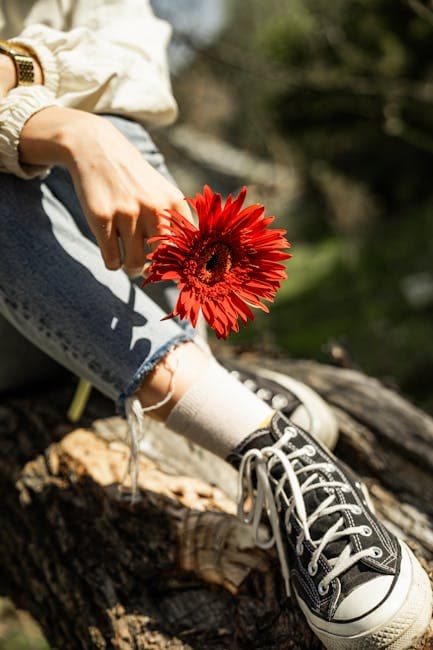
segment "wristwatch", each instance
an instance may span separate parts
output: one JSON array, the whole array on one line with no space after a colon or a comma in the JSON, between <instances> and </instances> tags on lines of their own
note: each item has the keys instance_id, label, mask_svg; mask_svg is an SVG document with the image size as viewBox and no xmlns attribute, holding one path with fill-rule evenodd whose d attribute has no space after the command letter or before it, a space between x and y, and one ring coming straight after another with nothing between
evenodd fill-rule
<instances>
[{"instance_id":1,"label":"wristwatch","mask_svg":"<svg viewBox=\"0 0 433 650\"><path fill-rule=\"evenodd\" d=\"M17 81L16 86L29 86L35 84L35 69L34 62L27 49L19 45L4 40L0 40L0 53L6 54L8 56L12 59L16 70Z\"/></svg>"}]
</instances>

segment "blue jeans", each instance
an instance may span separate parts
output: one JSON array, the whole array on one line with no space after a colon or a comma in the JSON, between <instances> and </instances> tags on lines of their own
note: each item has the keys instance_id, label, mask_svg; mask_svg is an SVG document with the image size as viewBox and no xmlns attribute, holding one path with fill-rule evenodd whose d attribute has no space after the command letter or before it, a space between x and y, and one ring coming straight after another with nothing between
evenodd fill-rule
<instances>
[{"instance_id":1,"label":"blue jeans","mask_svg":"<svg viewBox=\"0 0 433 650\"><path fill-rule=\"evenodd\" d=\"M173 284L153 285L144 291L122 271L110 271L105 268L101 255L79 205L69 174L63 167L55 167L45 180L25 181L8 174L0 174L0 313L31 342L75 374L88 380L103 393L116 401L118 412L123 414L125 399L135 392L143 378L170 349L179 343L194 338L193 330L172 320L161 322L161 318L173 307L177 292ZM170 178L163 159L145 129L135 122L116 116L106 116L140 151L146 160L165 176Z\"/></svg>"}]
</instances>

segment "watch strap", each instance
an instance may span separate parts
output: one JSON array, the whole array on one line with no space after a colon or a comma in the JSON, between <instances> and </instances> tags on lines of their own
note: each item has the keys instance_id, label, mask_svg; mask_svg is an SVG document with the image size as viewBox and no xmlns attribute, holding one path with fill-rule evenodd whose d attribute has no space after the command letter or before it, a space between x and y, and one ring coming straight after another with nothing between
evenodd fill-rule
<instances>
[{"instance_id":1,"label":"watch strap","mask_svg":"<svg viewBox=\"0 0 433 650\"><path fill-rule=\"evenodd\" d=\"M0 53L3 53L9 56L13 61L15 68L17 81L16 86L27 86L35 84L35 70L33 58L30 54L27 49L17 44L6 41L0 40Z\"/></svg>"},{"instance_id":2,"label":"watch strap","mask_svg":"<svg viewBox=\"0 0 433 650\"><path fill-rule=\"evenodd\" d=\"M33 85L35 81L35 76L33 59L29 55L25 56L20 54L16 54L14 58L14 62L16 67L17 73L18 86L27 85Z\"/></svg>"}]
</instances>

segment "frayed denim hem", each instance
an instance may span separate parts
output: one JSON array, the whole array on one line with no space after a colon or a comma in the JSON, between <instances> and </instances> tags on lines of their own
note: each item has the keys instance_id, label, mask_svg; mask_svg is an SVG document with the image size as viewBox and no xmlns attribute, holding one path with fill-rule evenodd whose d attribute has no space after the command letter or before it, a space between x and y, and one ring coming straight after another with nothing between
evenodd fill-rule
<instances>
[{"instance_id":1,"label":"frayed denim hem","mask_svg":"<svg viewBox=\"0 0 433 650\"><path fill-rule=\"evenodd\" d=\"M119 397L116 403L116 412L121 416L125 417L125 401L134 394L142 382L145 375L149 373L167 353L183 342L193 341L195 337L193 333L184 333L174 337L163 346L157 350L154 354L141 365L137 371L133 379Z\"/></svg>"}]
</instances>

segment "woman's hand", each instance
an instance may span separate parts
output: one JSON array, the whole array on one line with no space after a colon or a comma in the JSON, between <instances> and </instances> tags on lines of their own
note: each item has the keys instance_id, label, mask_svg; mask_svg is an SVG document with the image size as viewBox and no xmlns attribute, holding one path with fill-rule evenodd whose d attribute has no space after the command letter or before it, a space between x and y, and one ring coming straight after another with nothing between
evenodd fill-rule
<instances>
[{"instance_id":1,"label":"woman's hand","mask_svg":"<svg viewBox=\"0 0 433 650\"><path fill-rule=\"evenodd\" d=\"M21 131L20 154L23 163L40 165L60 163L66 166L71 174L78 197L90 227L98 242L106 266L110 269L118 269L122 265L130 275L139 274L145 263L145 240L159 233L158 226L163 224L160 214L169 209L175 209L191 221L191 214L181 192L143 159L139 151L110 123L99 116L72 109L49 107L32 116ZM122 261L118 238L122 240L124 256Z\"/></svg>"}]
</instances>

